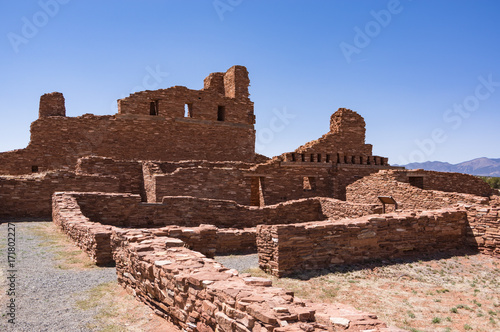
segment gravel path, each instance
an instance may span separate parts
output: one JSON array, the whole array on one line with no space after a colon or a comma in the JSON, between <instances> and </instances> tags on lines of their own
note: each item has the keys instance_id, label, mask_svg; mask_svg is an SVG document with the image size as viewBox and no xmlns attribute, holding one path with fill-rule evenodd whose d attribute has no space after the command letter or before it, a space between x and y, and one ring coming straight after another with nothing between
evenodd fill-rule
<instances>
[{"instance_id":1,"label":"gravel path","mask_svg":"<svg viewBox=\"0 0 500 332\"><path fill-rule=\"evenodd\" d=\"M258 268L258 254L250 254L248 255L238 255L216 256L215 260L222 264L226 267L236 270L241 273L245 272L249 269L254 268Z\"/></svg>"},{"instance_id":2,"label":"gravel path","mask_svg":"<svg viewBox=\"0 0 500 332\"><path fill-rule=\"evenodd\" d=\"M8 227L6 222L0 225L0 287L3 292L0 296L1 310L0 331L24 331L28 332L43 331L93 331L85 326L94 323L95 310L83 310L76 307L75 302L85 296L81 293L103 283L116 280L115 268L95 268L87 270L63 270L55 267L55 260L53 254L45 247L40 245L42 240L33 233L32 229L37 226L35 222L15 222L16 239L15 246L17 253L15 265L16 273L15 285L16 289L15 299L16 309L15 325L8 323L6 315L9 298L6 294L8 273L7 250Z\"/></svg>"}]
</instances>

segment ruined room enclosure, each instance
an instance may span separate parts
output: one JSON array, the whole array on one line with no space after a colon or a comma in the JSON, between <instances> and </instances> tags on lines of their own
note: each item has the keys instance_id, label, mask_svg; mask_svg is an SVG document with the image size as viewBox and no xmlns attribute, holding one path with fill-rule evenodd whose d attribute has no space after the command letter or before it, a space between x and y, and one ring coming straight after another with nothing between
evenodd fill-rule
<instances>
[{"instance_id":1,"label":"ruined room enclosure","mask_svg":"<svg viewBox=\"0 0 500 332\"><path fill-rule=\"evenodd\" d=\"M500 257L499 199L481 179L463 174L407 170L389 165L387 158L372 155L372 145L365 143L365 122L362 115L342 107L330 116L330 130L318 139L271 159L255 153L255 117L248 90L250 80L245 66L234 66L223 73L213 73L205 78L203 90L194 90L177 86L166 89L138 92L118 101L118 114L105 116L87 115L67 118L63 94L55 92L40 97L39 118L32 123L30 144L24 149L0 153L0 218L50 218L98 265L116 265L118 282L140 300L187 331L213 332L218 331L258 332L269 331L399 331L388 327L375 316L341 304L314 303L296 298L292 292L273 287L269 279L252 277L227 268L212 259L217 254L258 252L260 267L271 275L279 277L341 265L398 257L409 257L470 247L484 254ZM391 197L399 206L387 206L388 213L382 213L381 196Z\"/></svg>"},{"instance_id":2,"label":"ruined room enclosure","mask_svg":"<svg viewBox=\"0 0 500 332\"><path fill-rule=\"evenodd\" d=\"M251 277L226 268L210 258L217 254L258 250L260 267L276 276L288 275L298 271L323 269L340 264L362 263L385 258L410 257L418 259L419 255L453 250L469 246L489 255L499 256L499 222L500 200L498 196L486 197L469 194L419 189L411 194L415 202L402 201L400 210L381 215L381 204L366 204L319 197L298 200L261 207L244 206L233 201L190 197L164 197L162 203L142 203L140 195L124 194L61 192L53 195L53 220L98 264L116 264L118 280L128 291L169 319L187 330L208 331L219 329L226 331L253 331L256 327L276 331L303 331L304 326L312 332L333 329L389 331L373 314L362 313L347 306L310 303L294 298L292 293L271 287L270 280ZM379 181L376 190L387 185L384 181ZM409 183L401 182L403 194ZM442 206L426 208L431 202ZM399 197L397 191L392 191L393 197ZM425 200L430 194L433 200Z\"/></svg>"}]
</instances>

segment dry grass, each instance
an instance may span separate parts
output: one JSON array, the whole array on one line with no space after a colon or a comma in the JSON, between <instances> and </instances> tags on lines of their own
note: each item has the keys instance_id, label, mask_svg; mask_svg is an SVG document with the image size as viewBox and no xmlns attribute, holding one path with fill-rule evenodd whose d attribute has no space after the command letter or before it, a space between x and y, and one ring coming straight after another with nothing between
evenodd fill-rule
<instances>
[{"instance_id":1,"label":"dry grass","mask_svg":"<svg viewBox=\"0 0 500 332\"><path fill-rule=\"evenodd\" d=\"M317 301L330 302L339 302L349 304L360 310L376 313L381 319L389 324L415 332L420 331L482 331L487 332L500 331L500 260L487 256L477 254L414 262L402 262L388 265L356 266L335 270L329 273L309 273L298 275L294 278L273 278L274 285L294 291L296 296ZM253 269L247 272L260 276L266 276L259 269Z\"/></svg>"},{"instance_id":2,"label":"dry grass","mask_svg":"<svg viewBox=\"0 0 500 332\"><path fill-rule=\"evenodd\" d=\"M180 330L155 314L152 310L141 302L137 301L134 297L126 293L124 289L115 282L111 282L101 284L82 294L84 299L77 301L77 307L83 310L95 310L99 313L95 316L97 323L86 327L95 331L108 332L114 332L135 331L139 332L146 331L170 331L175 332Z\"/></svg>"},{"instance_id":3,"label":"dry grass","mask_svg":"<svg viewBox=\"0 0 500 332\"><path fill-rule=\"evenodd\" d=\"M51 252L55 255L56 267L63 269L87 269L98 268L91 259L62 232L57 227L53 222L37 222L37 225L30 230L42 241L40 246Z\"/></svg>"},{"instance_id":4,"label":"dry grass","mask_svg":"<svg viewBox=\"0 0 500 332\"><path fill-rule=\"evenodd\" d=\"M82 299L78 300L76 304L79 310L96 310L96 324L87 327L95 331L106 332L139 331L180 331L179 329L154 313L150 308L127 293L119 284L115 281L101 284L84 293L78 294ZM93 269L98 268L81 249L77 247L74 243L51 222L39 222L32 230L33 234L42 239L41 246L55 255L55 263L57 268L66 269Z\"/></svg>"}]
</instances>

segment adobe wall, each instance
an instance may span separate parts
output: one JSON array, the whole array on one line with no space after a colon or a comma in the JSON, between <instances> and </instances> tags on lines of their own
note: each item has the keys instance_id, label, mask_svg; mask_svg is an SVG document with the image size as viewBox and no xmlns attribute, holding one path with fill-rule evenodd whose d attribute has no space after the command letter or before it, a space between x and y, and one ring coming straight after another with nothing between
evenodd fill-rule
<instances>
[{"instance_id":1,"label":"adobe wall","mask_svg":"<svg viewBox=\"0 0 500 332\"><path fill-rule=\"evenodd\" d=\"M257 251L256 240L256 228L255 227L251 228L238 229L234 228L219 228L217 231L217 239L216 254L231 254L235 253L239 254L246 253L254 253Z\"/></svg>"},{"instance_id":2,"label":"adobe wall","mask_svg":"<svg viewBox=\"0 0 500 332\"><path fill-rule=\"evenodd\" d=\"M0 175L0 217L5 218L34 217L32 218L49 218L51 215L51 208L52 204L51 199L52 194L57 191L70 191L74 190L88 192L117 192L120 188L120 183L119 179L113 176L98 176L81 174L77 174L67 171L56 171L20 176L4 176Z\"/></svg>"},{"instance_id":3,"label":"adobe wall","mask_svg":"<svg viewBox=\"0 0 500 332\"><path fill-rule=\"evenodd\" d=\"M300 271L322 269L337 264L349 264L372 260L443 251L463 247L465 241L467 217L465 212L452 209L414 213L396 213L377 216L366 216L358 219L302 223L289 225L258 225L257 230L257 243L260 267L273 275L280 277Z\"/></svg>"},{"instance_id":4,"label":"adobe wall","mask_svg":"<svg viewBox=\"0 0 500 332\"><path fill-rule=\"evenodd\" d=\"M355 203L375 204L380 203L377 196L392 196L398 204L399 209L411 210L426 209L437 209L461 203L475 204L489 202L488 198L465 193L446 192L442 191L422 189L408 183L408 178L405 171L383 170L382 171L363 178L355 182L347 187L347 201ZM458 181L456 189L464 188L461 190L479 193L486 193L488 188L486 188L476 181L477 178L456 173L420 172L418 174L424 173L429 175L429 179L438 179L433 182L428 181L424 177L424 189L427 184L435 183L429 187L445 189L444 185L438 185L446 180L453 182ZM467 180L472 184L469 190ZM477 184L477 187L472 185Z\"/></svg>"},{"instance_id":5,"label":"adobe wall","mask_svg":"<svg viewBox=\"0 0 500 332\"><path fill-rule=\"evenodd\" d=\"M118 100L118 115L150 116L154 107L156 112L155 116L166 118L182 118L186 120L195 120L213 122L225 122L252 126L255 122L253 103L249 99L248 89L250 82L247 69L242 66L233 66L225 73L213 73L204 80L204 90L193 90L180 86L152 91L143 91L132 94L128 97ZM221 77L224 85L220 84ZM186 107L189 113L186 114Z\"/></svg>"},{"instance_id":6,"label":"adobe wall","mask_svg":"<svg viewBox=\"0 0 500 332\"><path fill-rule=\"evenodd\" d=\"M365 176L375 173L382 169L391 168L386 165L335 164L323 162L299 162L290 162L279 159L275 159L264 164L257 165L244 175L251 176L259 180L262 190L262 203L267 204L274 204L289 200L311 197L330 197L338 199L345 200L346 196L345 192L346 186ZM252 191L252 195L256 194Z\"/></svg>"},{"instance_id":7,"label":"adobe wall","mask_svg":"<svg viewBox=\"0 0 500 332\"><path fill-rule=\"evenodd\" d=\"M180 244L176 247L164 244L169 242L168 238L162 237L143 241L135 237L134 231L130 234L126 231L115 231L112 236L118 281L127 291L154 309L156 313L172 321L186 331L202 331L206 332L223 331L259 332L270 331L278 332L293 331L304 331L315 332L340 329L350 331L368 330L373 331L401 331L397 329L390 329L374 315L361 312L343 304L324 304L306 303L294 297L293 293L271 286L271 281L263 278L253 278L248 275L241 275L235 270L231 270L197 252L189 250Z\"/></svg>"}]
</instances>

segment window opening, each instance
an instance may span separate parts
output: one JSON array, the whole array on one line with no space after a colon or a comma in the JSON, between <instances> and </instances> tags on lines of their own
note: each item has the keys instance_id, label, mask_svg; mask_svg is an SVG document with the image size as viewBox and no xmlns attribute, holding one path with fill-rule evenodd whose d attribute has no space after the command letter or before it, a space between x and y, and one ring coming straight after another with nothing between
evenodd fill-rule
<instances>
[{"instance_id":1,"label":"window opening","mask_svg":"<svg viewBox=\"0 0 500 332\"><path fill-rule=\"evenodd\" d=\"M151 102L150 103L150 115L155 116L159 115L158 114L158 101L153 101Z\"/></svg>"},{"instance_id":2,"label":"window opening","mask_svg":"<svg viewBox=\"0 0 500 332\"><path fill-rule=\"evenodd\" d=\"M306 191L315 191L316 189L316 178L314 177L303 177L303 190Z\"/></svg>"},{"instance_id":3,"label":"window opening","mask_svg":"<svg viewBox=\"0 0 500 332\"><path fill-rule=\"evenodd\" d=\"M218 106L217 119L217 121L225 121L225 107L223 106Z\"/></svg>"},{"instance_id":4,"label":"window opening","mask_svg":"<svg viewBox=\"0 0 500 332\"><path fill-rule=\"evenodd\" d=\"M411 185L418 188L423 189L424 189L424 181L423 177L409 177L409 181L410 185Z\"/></svg>"},{"instance_id":5,"label":"window opening","mask_svg":"<svg viewBox=\"0 0 500 332\"><path fill-rule=\"evenodd\" d=\"M186 103L184 109L184 117L187 117L192 118L193 116L192 103Z\"/></svg>"}]
</instances>

